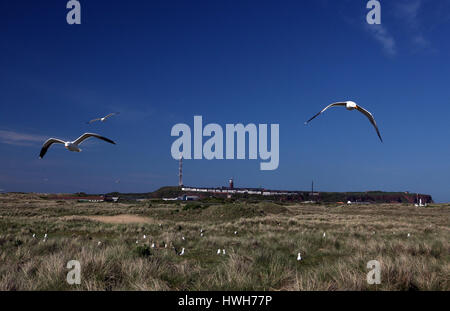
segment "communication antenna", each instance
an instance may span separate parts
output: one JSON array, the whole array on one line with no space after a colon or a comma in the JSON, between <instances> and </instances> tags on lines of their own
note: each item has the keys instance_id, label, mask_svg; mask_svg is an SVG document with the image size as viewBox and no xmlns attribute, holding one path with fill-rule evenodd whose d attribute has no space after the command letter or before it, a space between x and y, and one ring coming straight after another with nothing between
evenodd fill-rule
<instances>
[{"instance_id":1,"label":"communication antenna","mask_svg":"<svg viewBox=\"0 0 450 311\"><path fill-rule=\"evenodd\" d=\"M179 185L180 187L183 186L183 181L182 166L182 156L180 156L179 163Z\"/></svg>"}]
</instances>

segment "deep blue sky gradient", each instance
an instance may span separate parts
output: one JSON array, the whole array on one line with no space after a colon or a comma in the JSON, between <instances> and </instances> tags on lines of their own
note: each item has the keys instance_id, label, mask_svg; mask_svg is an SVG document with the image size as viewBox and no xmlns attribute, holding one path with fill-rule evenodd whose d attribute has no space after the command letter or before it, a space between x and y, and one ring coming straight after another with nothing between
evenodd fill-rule
<instances>
[{"instance_id":1,"label":"deep blue sky gradient","mask_svg":"<svg viewBox=\"0 0 450 311\"><path fill-rule=\"evenodd\" d=\"M313 179L318 191L357 191L376 190L430 193L436 201L450 201L450 125L448 118L450 111L450 41L450 0L381 1L383 31L380 38L366 22L366 1L217 1L170 1L82 1L82 25L66 24L66 1L7 1L0 2L0 132L0 189L8 191L61 192L144 192L154 190L161 186L177 184L178 162L171 158L170 147L175 138L170 136L170 129L177 123L188 123L193 130L193 115L202 115L205 123L256 123L280 123L280 165L276 171L259 171L260 160L185 160L184 179L186 185L213 186L225 185L228 178L234 177L236 186L262 187L278 189L309 189ZM61 146L52 147L43 160L37 159L41 145L47 137L74 139L86 131L96 132L117 141L116 147L94 139L82 145L83 153L70 153ZM307 126L302 123L328 104L340 100L353 100L374 113L385 143L380 143L373 128L363 115L337 108L331 109ZM107 122L87 125L86 121L113 111L122 113ZM31 135L26 139L4 138L12 133ZM394 47L385 46L390 39Z\"/></svg>"}]
</instances>

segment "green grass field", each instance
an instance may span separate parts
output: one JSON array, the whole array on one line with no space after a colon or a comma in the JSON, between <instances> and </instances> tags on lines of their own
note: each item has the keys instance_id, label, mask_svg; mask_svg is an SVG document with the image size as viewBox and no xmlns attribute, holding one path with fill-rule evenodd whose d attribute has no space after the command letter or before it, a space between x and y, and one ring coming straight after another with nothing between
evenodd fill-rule
<instances>
[{"instance_id":1,"label":"green grass field","mask_svg":"<svg viewBox=\"0 0 450 311\"><path fill-rule=\"evenodd\" d=\"M405 205L391 205L387 204L352 206L291 204L287 205L268 202L192 203L165 203L157 201L122 203L84 203L50 200L31 194L0 194L0 290L446 290L450 290L450 247L449 242L450 205L437 204L422 208ZM81 264L81 285L69 285L66 281L69 260L78 260ZM366 280L369 260L378 260L381 264L381 285L369 285ZM225 255L217 255L218 248L227 250ZM184 256L177 255L175 249L179 252L184 247ZM302 254L302 261L297 261L297 252ZM42 241L45 233L49 235L47 241ZM202 228L205 236L199 236ZM150 248L153 242L157 248Z\"/></svg>"}]
</instances>

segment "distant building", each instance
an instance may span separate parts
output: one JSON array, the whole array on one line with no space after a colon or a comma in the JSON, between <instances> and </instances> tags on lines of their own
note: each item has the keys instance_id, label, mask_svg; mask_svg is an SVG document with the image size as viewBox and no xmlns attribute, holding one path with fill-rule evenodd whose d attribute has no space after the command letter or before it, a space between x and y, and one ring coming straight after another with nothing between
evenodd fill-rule
<instances>
[{"instance_id":1,"label":"distant building","mask_svg":"<svg viewBox=\"0 0 450 311\"><path fill-rule=\"evenodd\" d=\"M77 202L87 202L94 203L103 202L104 200L103 196L98 198L78 198Z\"/></svg>"},{"instance_id":2,"label":"distant building","mask_svg":"<svg viewBox=\"0 0 450 311\"><path fill-rule=\"evenodd\" d=\"M194 201L199 200L199 197L197 196L190 196L185 194L181 196L173 198L163 198L164 201Z\"/></svg>"},{"instance_id":3,"label":"distant building","mask_svg":"<svg viewBox=\"0 0 450 311\"><path fill-rule=\"evenodd\" d=\"M113 196L115 197L111 196L106 196L104 200L104 201L109 202L117 203L119 201L119 197Z\"/></svg>"},{"instance_id":4,"label":"distant building","mask_svg":"<svg viewBox=\"0 0 450 311\"><path fill-rule=\"evenodd\" d=\"M60 200L76 200L79 202L102 202L104 201L104 197L102 196L60 196L59 195L50 197L51 199Z\"/></svg>"},{"instance_id":5,"label":"distant building","mask_svg":"<svg viewBox=\"0 0 450 311\"><path fill-rule=\"evenodd\" d=\"M187 201L194 201L199 200L199 197L197 196L193 196L183 195L179 197L178 196L178 200Z\"/></svg>"}]
</instances>

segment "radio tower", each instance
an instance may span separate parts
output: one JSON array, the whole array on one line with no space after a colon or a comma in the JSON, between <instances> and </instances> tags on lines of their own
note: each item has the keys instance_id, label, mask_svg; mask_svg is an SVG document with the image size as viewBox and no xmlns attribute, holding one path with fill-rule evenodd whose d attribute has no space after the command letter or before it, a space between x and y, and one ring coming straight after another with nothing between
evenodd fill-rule
<instances>
[{"instance_id":1,"label":"radio tower","mask_svg":"<svg viewBox=\"0 0 450 311\"><path fill-rule=\"evenodd\" d=\"M181 187L183 186L182 171L182 156L180 156L179 163L179 186Z\"/></svg>"}]
</instances>

